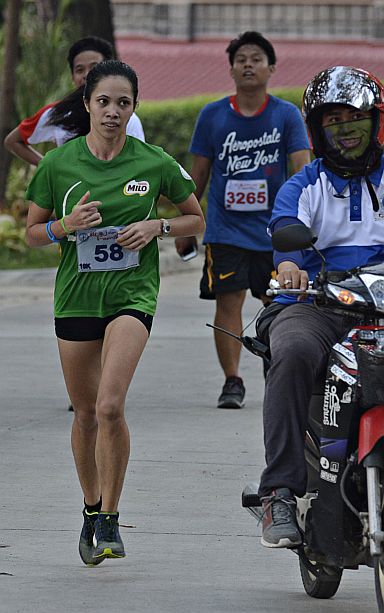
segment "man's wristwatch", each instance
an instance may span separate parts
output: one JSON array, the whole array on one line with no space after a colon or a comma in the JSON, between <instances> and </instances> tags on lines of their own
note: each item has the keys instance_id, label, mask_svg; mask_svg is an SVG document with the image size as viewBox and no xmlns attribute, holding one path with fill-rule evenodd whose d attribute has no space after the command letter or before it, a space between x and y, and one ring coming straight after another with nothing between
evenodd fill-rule
<instances>
[{"instance_id":1,"label":"man's wristwatch","mask_svg":"<svg viewBox=\"0 0 384 613\"><path fill-rule=\"evenodd\" d=\"M161 237L168 237L171 231L171 225L169 221L165 219L160 219L161 225Z\"/></svg>"}]
</instances>

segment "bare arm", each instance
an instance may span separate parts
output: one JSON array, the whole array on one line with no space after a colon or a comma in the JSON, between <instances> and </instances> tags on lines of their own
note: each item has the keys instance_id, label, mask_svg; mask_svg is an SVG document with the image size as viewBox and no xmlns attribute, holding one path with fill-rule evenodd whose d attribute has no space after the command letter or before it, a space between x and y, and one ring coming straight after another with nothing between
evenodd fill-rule
<instances>
[{"instance_id":1,"label":"bare arm","mask_svg":"<svg viewBox=\"0 0 384 613\"><path fill-rule=\"evenodd\" d=\"M180 237L188 237L204 232L205 226L204 216L197 198L193 193L186 200L178 204L177 207L181 213L181 216L174 218L171 224L171 236Z\"/></svg>"},{"instance_id":2,"label":"bare arm","mask_svg":"<svg viewBox=\"0 0 384 613\"><path fill-rule=\"evenodd\" d=\"M33 202L29 203L26 231L26 242L31 247L43 246L48 244L51 242L46 234L45 227L50 218L52 213L52 209L43 209Z\"/></svg>"},{"instance_id":3,"label":"bare arm","mask_svg":"<svg viewBox=\"0 0 384 613\"><path fill-rule=\"evenodd\" d=\"M305 165L310 163L310 154L309 150L300 150L290 154L289 157L292 167L293 174L299 171Z\"/></svg>"},{"instance_id":4,"label":"bare arm","mask_svg":"<svg viewBox=\"0 0 384 613\"><path fill-rule=\"evenodd\" d=\"M15 155L28 163L32 165L37 166L43 156L37 151L27 144L25 144L23 140L19 131L18 127L17 127L7 135L4 140L4 144L5 148Z\"/></svg>"},{"instance_id":5,"label":"bare arm","mask_svg":"<svg viewBox=\"0 0 384 613\"><path fill-rule=\"evenodd\" d=\"M203 195L209 179L211 170L212 162L210 159L203 156L195 155L193 161L191 172L191 176L196 184L196 188L195 192L196 198L200 201Z\"/></svg>"},{"instance_id":6,"label":"bare arm","mask_svg":"<svg viewBox=\"0 0 384 613\"><path fill-rule=\"evenodd\" d=\"M94 227L98 225L103 221L98 209L101 205L101 201L96 201L86 202L91 194L88 190L75 206L69 215L65 216L64 223L69 233L79 229L84 229ZM29 246L34 247L44 246L51 243L46 231L46 224L50 219L53 209L46 209L39 207L36 203L31 202L28 210L28 214L26 232L26 241ZM58 240L68 236L59 220L55 220L51 226L51 231Z\"/></svg>"},{"instance_id":7,"label":"bare arm","mask_svg":"<svg viewBox=\"0 0 384 613\"><path fill-rule=\"evenodd\" d=\"M212 163L210 159L203 156L195 155L193 161L191 175L196 185L195 195L198 201L200 201L203 195L209 179L211 170ZM195 247L197 250L197 241L195 236L191 236L187 238L179 238L175 240L176 251L181 255L185 251L191 246Z\"/></svg>"},{"instance_id":8,"label":"bare arm","mask_svg":"<svg viewBox=\"0 0 384 613\"><path fill-rule=\"evenodd\" d=\"M204 231L205 225L203 214L195 195L191 194L186 200L176 205L182 215L168 220L171 227L170 237L191 237ZM141 249L154 238L161 235L161 221L157 219L137 222L130 224L119 233L118 243L125 248L134 250Z\"/></svg>"}]
</instances>

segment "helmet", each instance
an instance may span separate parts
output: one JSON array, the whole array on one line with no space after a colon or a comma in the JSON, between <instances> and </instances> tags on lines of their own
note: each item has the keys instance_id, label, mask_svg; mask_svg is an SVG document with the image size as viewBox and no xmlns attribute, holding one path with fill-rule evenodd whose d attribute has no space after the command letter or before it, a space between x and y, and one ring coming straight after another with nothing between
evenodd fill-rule
<instances>
[{"instance_id":1,"label":"helmet","mask_svg":"<svg viewBox=\"0 0 384 613\"><path fill-rule=\"evenodd\" d=\"M303 97L302 113L307 125L309 134L315 155L324 158L324 162L330 169L343 176L363 175L377 167L380 161L384 144L384 86L376 77L361 69L347 66L336 66L325 70L316 75L306 87ZM321 125L321 117L329 104L339 104L351 106L362 111L372 111L373 126L370 142L363 155L353 160L346 160L340 155L328 149Z\"/></svg>"}]
</instances>

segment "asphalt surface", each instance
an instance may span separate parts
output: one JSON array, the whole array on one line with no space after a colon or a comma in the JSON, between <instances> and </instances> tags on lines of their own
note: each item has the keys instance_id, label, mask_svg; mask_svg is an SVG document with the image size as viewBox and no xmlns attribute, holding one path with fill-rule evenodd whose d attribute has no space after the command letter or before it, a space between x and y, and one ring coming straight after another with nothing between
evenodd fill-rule
<instances>
[{"instance_id":1,"label":"asphalt surface","mask_svg":"<svg viewBox=\"0 0 384 613\"><path fill-rule=\"evenodd\" d=\"M172 257L163 254L163 274L159 306L151 337L128 395L126 413L132 439L131 459L120 506L121 533L128 556L122 560L107 560L97 568L85 568L77 554L77 544L82 522L82 501L70 449L71 414L67 410L67 397L61 373L52 323L52 300L53 270L0 272L0 341L0 417L0 613L79 613L85 611L119 613L236 613L321 612L375 613L372 570L346 571L339 592L331 601L310 600L302 589L296 555L285 550L267 551L259 544L260 526L240 505L241 492L245 484L258 478L263 466L261 406L263 387L261 361L247 353L242 356L242 373L247 390L245 407L240 410L217 410L216 402L223 380L215 354L211 330L204 325L213 319L213 305L197 298L200 261L183 264L182 272L169 275ZM249 298L245 304L244 321L250 321L260 303Z\"/></svg>"}]
</instances>

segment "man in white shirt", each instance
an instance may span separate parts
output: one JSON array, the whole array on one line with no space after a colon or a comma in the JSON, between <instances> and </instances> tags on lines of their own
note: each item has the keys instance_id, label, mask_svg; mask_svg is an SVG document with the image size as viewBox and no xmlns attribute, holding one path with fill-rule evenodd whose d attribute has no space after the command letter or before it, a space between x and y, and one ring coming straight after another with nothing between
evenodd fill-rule
<instances>
[{"instance_id":1,"label":"man in white shirt","mask_svg":"<svg viewBox=\"0 0 384 613\"><path fill-rule=\"evenodd\" d=\"M69 131L62 126L50 123L52 110L58 103L54 102L46 105L38 110L33 116L24 119L5 138L4 145L10 152L36 167L43 156L31 146L45 142L54 142L58 147L74 136L73 132ZM95 65L104 60L112 59L114 55L112 45L107 41L98 37L90 36L76 41L68 51L68 61L74 85L79 88L84 85L88 73ZM127 134L143 141L145 140L143 129L139 118L134 112L127 126Z\"/></svg>"}]
</instances>

